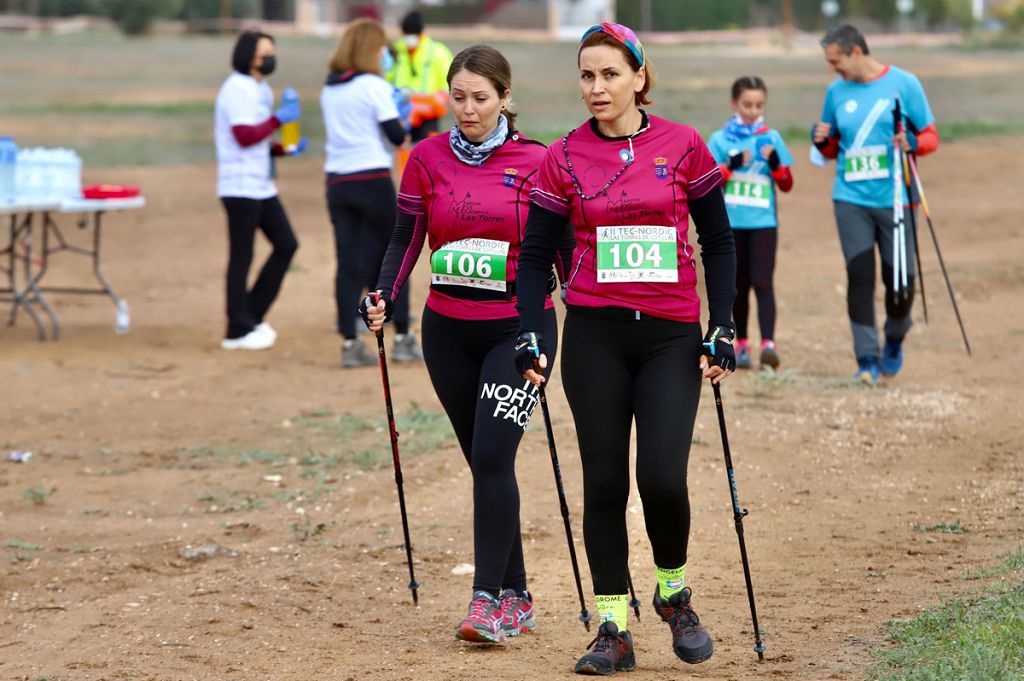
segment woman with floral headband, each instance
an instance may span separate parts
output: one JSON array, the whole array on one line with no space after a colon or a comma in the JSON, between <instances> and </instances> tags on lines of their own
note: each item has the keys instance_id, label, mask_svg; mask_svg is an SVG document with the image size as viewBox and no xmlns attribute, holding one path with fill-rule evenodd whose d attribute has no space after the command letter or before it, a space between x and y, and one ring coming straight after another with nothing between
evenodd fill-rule
<instances>
[{"instance_id":1,"label":"woman with floral headband","mask_svg":"<svg viewBox=\"0 0 1024 681\"><path fill-rule=\"evenodd\" d=\"M578 436L584 476L584 535L600 620L599 633L575 666L576 673L605 675L637 667L628 623L626 510L629 493L629 456L632 421L637 423L636 478L656 567L655 610L671 627L674 653L686 663L699 663L711 657L713 642L694 611L691 591L685 581L690 512L686 480L687 460L703 377L718 383L735 368L731 314L735 290L735 249L721 188L722 172L696 129L646 113L655 72L634 32L623 25L602 23L584 33L578 54L580 92L592 118L548 148L534 187L517 276L521 333L515 349L516 368L537 385L551 357L542 329L546 273L567 220L574 227L576 243L567 283L567 314L562 336L562 378ZM689 217L695 222L708 295L709 329L702 342L694 253L688 238Z\"/></svg>"}]
</instances>

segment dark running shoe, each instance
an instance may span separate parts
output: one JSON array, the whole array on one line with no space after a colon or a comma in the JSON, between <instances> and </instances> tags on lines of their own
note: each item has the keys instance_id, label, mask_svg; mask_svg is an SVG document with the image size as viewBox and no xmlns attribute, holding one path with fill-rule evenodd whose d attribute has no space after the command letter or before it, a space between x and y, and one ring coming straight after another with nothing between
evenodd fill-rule
<instances>
[{"instance_id":1,"label":"dark running shoe","mask_svg":"<svg viewBox=\"0 0 1024 681\"><path fill-rule=\"evenodd\" d=\"M769 367L774 370L778 368L780 364L780 358L774 342L770 340L764 340L762 343L760 359L761 368Z\"/></svg>"},{"instance_id":2,"label":"dark running shoe","mask_svg":"<svg viewBox=\"0 0 1024 681\"><path fill-rule=\"evenodd\" d=\"M463 618L457 627L455 633L456 638L465 641L479 643L501 644L505 643L505 633L502 627L502 614L500 605L497 599L489 593L484 591L475 591L468 607L467 616Z\"/></svg>"},{"instance_id":3,"label":"dark running shoe","mask_svg":"<svg viewBox=\"0 0 1024 681\"><path fill-rule=\"evenodd\" d=\"M736 363L737 369L750 369L752 366L752 360L750 350L749 342L745 339L737 341L736 350Z\"/></svg>"},{"instance_id":4,"label":"dark running shoe","mask_svg":"<svg viewBox=\"0 0 1024 681\"><path fill-rule=\"evenodd\" d=\"M890 377L897 375L903 367L902 340L894 340L888 339L885 344L882 351L881 364L880 363L882 376Z\"/></svg>"},{"instance_id":5,"label":"dark running shoe","mask_svg":"<svg viewBox=\"0 0 1024 681\"><path fill-rule=\"evenodd\" d=\"M627 631L619 633L616 623L608 621L601 624L595 637L586 648L592 651L583 655L577 662L574 670L576 674L593 675L612 675L618 671L630 671L636 669L636 661L631 634Z\"/></svg>"},{"instance_id":6,"label":"dark running shoe","mask_svg":"<svg viewBox=\"0 0 1024 681\"><path fill-rule=\"evenodd\" d=\"M684 662L694 664L705 661L713 655L713 641L704 627L700 625L699 618L690 605L692 593L688 587L666 599L661 598L656 587L654 598L654 607L664 622L668 622L672 631L674 653Z\"/></svg>"},{"instance_id":7,"label":"dark running shoe","mask_svg":"<svg viewBox=\"0 0 1024 681\"><path fill-rule=\"evenodd\" d=\"M533 597L528 591L519 592L508 587L501 592L499 600L502 619L502 628L507 636L517 636L521 633L526 633L534 630L536 626Z\"/></svg>"}]
</instances>

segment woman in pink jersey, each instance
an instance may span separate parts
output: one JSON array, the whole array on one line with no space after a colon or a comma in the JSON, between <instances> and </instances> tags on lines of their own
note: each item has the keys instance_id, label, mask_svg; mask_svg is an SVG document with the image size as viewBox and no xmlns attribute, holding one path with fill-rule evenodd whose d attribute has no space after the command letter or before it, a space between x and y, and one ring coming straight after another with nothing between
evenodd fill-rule
<instances>
[{"instance_id":1,"label":"woman in pink jersey","mask_svg":"<svg viewBox=\"0 0 1024 681\"><path fill-rule=\"evenodd\" d=\"M456 628L456 638L477 643L498 643L535 627L532 597L527 589L519 520L519 496L514 467L517 447L540 393L507 362L519 332L515 275L520 243L528 211L528 200L545 147L524 137L513 128L515 114L509 110L511 74L507 60L494 48L477 44L457 54L447 76L456 123L449 133L428 138L415 146L403 175L398 198L398 220L378 280L376 298L368 297L361 308L368 325L375 333L386 321L419 256L426 238L430 251L431 282L422 323L424 357L434 388L448 415L473 474L473 511L475 570L473 591L467 614ZM554 339L558 333L552 299L542 292L538 326ZM564 253L566 260L571 252L570 240Z\"/></svg>"},{"instance_id":2,"label":"woman in pink jersey","mask_svg":"<svg viewBox=\"0 0 1024 681\"><path fill-rule=\"evenodd\" d=\"M541 327L546 262L550 262L566 221L575 229L575 246L567 282L567 317L563 332L562 377L578 435L584 478L584 535L601 624L597 636L576 664L576 673L604 675L635 668L636 659L628 623L626 506L629 494L630 433L634 417L638 426L636 476L656 569L655 610L671 627L674 652L687 664L709 659L714 644L693 610L690 588L684 586L690 517L685 471L703 377L719 382L735 368L731 314L735 290L735 247L720 186L722 173L696 129L653 116L642 110L654 81L654 71L633 31L619 24L599 24L585 32L578 55L580 91L592 118L547 149L534 189L517 275L522 331L515 350L516 368L535 384L544 381L541 371L554 354ZM702 343L694 255L688 239L688 217L696 224L708 294L709 330Z\"/></svg>"}]
</instances>

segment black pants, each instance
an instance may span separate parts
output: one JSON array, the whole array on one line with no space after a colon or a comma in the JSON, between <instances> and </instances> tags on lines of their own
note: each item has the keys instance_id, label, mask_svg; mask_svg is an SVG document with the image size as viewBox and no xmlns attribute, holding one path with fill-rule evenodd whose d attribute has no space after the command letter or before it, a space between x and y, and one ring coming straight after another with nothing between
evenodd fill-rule
<instances>
[{"instance_id":1,"label":"black pants","mask_svg":"<svg viewBox=\"0 0 1024 681\"><path fill-rule=\"evenodd\" d=\"M777 228L765 228L763 229L734 229L733 233L736 246L737 266L737 295L734 305L734 321L736 325L737 338L748 339L748 325L750 289L754 288L756 298L761 340L774 340L776 306L773 285L773 275L775 266L778 237Z\"/></svg>"},{"instance_id":2,"label":"black pants","mask_svg":"<svg viewBox=\"0 0 1024 681\"><path fill-rule=\"evenodd\" d=\"M914 280L916 272L916 245L909 223L906 228L906 249L908 285L899 296L895 293L893 280L895 227L891 208L867 207L840 201L834 201L834 212L847 271L847 304L853 339L854 353L857 358L880 356L880 344L875 315L875 286L876 276L875 253L876 244L879 253L885 296L886 319L884 327L885 340L902 341L912 326L912 309L914 297Z\"/></svg>"},{"instance_id":3,"label":"black pants","mask_svg":"<svg viewBox=\"0 0 1024 681\"><path fill-rule=\"evenodd\" d=\"M637 428L636 480L643 505L646 528L657 567L674 568L685 565L690 521L687 484L687 463L700 392L699 362L701 335L700 325L650 318L636 320L602 318L579 308L568 311L564 331L561 374L575 423L582 461L584 485L584 536L595 593L604 595L627 594L627 565L628 549L626 510L630 488L629 465L630 435L634 417Z\"/></svg>"},{"instance_id":4,"label":"black pants","mask_svg":"<svg viewBox=\"0 0 1024 681\"><path fill-rule=\"evenodd\" d=\"M497 596L502 588L526 589L526 579L519 520L520 498L515 472L516 451L530 416L537 403L539 392L516 372L512 358L519 327L519 318L472 321L452 319L425 308L422 325L422 347L426 365L436 392L452 424L464 455L473 473L473 512L475 571L473 590L485 590ZM543 334L548 343L549 363L545 373L549 376L557 348L557 321L553 309L545 313Z\"/></svg>"},{"instance_id":5,"label":"black pants","mask_svg":"<svg viewBox=\"0 0 1024 681\"><path fill-rule=\"evenodd\" d=\"M335 284L338 330L347 339L355 338L359 306L364 292L374 286L397 218L396 195L388 168L349 175L328 174L327 183L327 201L335 237L337 266ZM407 334L409 326L409 287L407 283L396 302L393 317L396 333ZM387 174L375 179L349 179L356 175Z\"/></svg>"},{"instance_id":6,"label":"black pants","mask_svg":"<svg viewBox=\"0 0 1024 681\"><path fill-rule=\"evenodd\" d=\"M232 339L246 335L261 322L278 294L284 277L298 247L298 243L287 216L277 196L263 200L222 196L221 200L227 214L229 237L229 255L226 290L228 323L226 337ZM272 245L273 251L264 264L253 287L248 289L248 276L253 257L256 229L261 229Z\"/></svg>"}]
</instances>

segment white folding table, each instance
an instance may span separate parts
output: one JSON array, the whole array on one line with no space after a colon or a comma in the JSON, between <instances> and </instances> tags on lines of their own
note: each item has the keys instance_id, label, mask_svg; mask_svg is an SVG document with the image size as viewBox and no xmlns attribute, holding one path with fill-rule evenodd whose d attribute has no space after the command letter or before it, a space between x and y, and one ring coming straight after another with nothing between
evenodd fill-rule
<instances>
[{"instance_id":1,"label":"white folding table","mask_svg":"<svg viewBox=\"0 0 1024 681\"><path fill-rule=\"evenodd\" d=\"M111 299L116 309L116 331L122 334L130 329L130 315L127 302L119 296L105 278L101 270L102 216L106 213L139 209L145 206L145 198L140 196L129 198L95 199L75 199L54 203L23 204L20 209L11 211L11 241L8 251L0 251L0 256L8 255L10 270L8 276L13 303L8 325L15 323L18 308L24 307L36 324L41 341L46 339L46 325L32 306L40 306L50 321L50 338L57 341L60 336L60 320L44 294L104 295ZM89 257L92 262L92 271L98 287L67 287L42 285L42 280L49 269L51 256L63 251ZM69 244L54 216L57 214L78 214L78 229L92 229L92 246L88 247ZM42 215L39 247L34 246L34 215ZM16 269L20 263L24 277L23 288L18 289Z\"/></svg>"}]
</instances>

